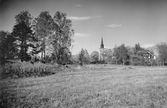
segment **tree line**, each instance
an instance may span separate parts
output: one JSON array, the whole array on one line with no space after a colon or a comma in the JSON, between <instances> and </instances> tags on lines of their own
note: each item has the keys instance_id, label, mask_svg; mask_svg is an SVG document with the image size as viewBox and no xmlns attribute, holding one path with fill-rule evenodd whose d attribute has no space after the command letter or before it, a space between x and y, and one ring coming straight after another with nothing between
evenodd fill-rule
<instances>
[{"instance_id":1,"label":"tree line","mask_svg":"<svg viewBox=\"0 0 167 108\"><path fill-rule=\"evenodd\" d=\"M134 46L135 47L126 46L123 44L119 46L116 46L112 49L107 49L102 51L104 52L101 53L97 51L93 51L90 55L88 54L86 49L84 50L82 49L78 56L78 61L79 63L83 64L87 64L91 63L95 64L102 63L114 64L131 65L140 65L145 66L162 65L167 65L167 44L166 42L162 42L157 44L151 48L142 48L139 43ZM102 60L98 57L102 56L103 58ZM77 60L77 59L75 60L76 62ZM155 54L156 53L158 54Z\"/></svg>"},{"instance_id":2,"label":"tree line","mask_svg":"<svg viewBox=\"0 0 167 108\"><path fill-rule=\"evenodd\" d=\"M41 12L37 18L33 18L29 12L30 11L23 11L16 15L15 18L15 25L14 25L11 33L1 30L0 33L0 60L1 64L3 64L9 60L14 59L20 59L22 63L24 61L28 61L35 62L33 61L39 60L44 63L45 63L47 59L47 55L46 52L50 52L51 53L51 57L50 58L55 61L59 64L64 64L69 61L71 55L70 48L71 48L73 39L72 38L74 34L74 30L72 28L72 21L67 18L67 14L58 11L55 13L53 17L52 17L48 11L45 11ZM40 58L36 57L35 55L39 54L40 52ZM49 51L45 51L48 50L49 48Z\"/></svg>"}]
</instances>

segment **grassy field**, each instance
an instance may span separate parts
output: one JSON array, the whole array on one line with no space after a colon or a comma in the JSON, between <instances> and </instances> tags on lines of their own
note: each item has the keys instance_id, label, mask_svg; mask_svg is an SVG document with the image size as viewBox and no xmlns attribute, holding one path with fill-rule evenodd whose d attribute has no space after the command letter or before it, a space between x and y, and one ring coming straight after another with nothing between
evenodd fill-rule
<instances>
[{"instance_id":1,"label":"grassy field","mask_svg":"<svg viewBox=\"0 0 167 108\"><path fill-rule=\"evenodd\" d=\"M38 108L36 107L45 108L167 108L167 67L150 67L126 66L104 65L87 65L87 66L70 69L66 72L60 72L54 75L49 76L45 77L17 79L9 79L1 80L0 83L1 90L0 93L0 99L1 107L8 108Z\"/></svg>"}]
</instances>

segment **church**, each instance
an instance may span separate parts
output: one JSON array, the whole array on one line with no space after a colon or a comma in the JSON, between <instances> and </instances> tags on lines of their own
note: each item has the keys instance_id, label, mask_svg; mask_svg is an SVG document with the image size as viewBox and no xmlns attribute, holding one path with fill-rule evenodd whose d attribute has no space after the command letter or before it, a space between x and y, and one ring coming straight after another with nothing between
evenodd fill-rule
<instances>
[{"instance_id":1,"label":"church","mask_svg":"<svg viewBox=\"0 0 167 108\"><path fill-rule=\"evenodd\" d=\"M107 50L108 49L104 48L103 38L101 38L101 41L99 53L99 61L104 61L106 56L106 52Z\"/></svg>"}]
</instances>

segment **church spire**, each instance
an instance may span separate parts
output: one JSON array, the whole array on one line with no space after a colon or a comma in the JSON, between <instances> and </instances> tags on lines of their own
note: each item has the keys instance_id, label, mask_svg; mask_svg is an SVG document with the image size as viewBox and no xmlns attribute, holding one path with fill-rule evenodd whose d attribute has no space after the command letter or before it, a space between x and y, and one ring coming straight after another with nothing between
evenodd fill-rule
<instances>
[{"instance_id":1,"label":"church spire","mask_svg":"<svg viewBox=\"0 0 167 108\"><path fill-rule=\"evenodd\" d=\"M104 48L103 39L102 37L101 39L101 43L100 48Z\"/></svg>"}]
</instances>

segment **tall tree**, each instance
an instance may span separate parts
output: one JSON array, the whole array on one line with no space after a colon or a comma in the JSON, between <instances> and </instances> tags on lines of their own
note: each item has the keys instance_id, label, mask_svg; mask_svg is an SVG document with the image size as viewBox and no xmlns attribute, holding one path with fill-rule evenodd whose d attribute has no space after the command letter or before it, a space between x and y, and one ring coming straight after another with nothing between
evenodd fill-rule
<instances>
[{"instance_id":1,"label":"tall tree","mask_svg":"<svg viewBox=\"0 0 167 108\"><path fill-rule=\"evenodd\" d=\"M30 59L30 57L27 52L29 48L30 47L34 47L32 43L30 42L35 41L35 38L32 31L31 26L31 18L32 20L31 14L27 11L23 11L21 12L17 15L15 16L16 20L16 25L15 23L12 33L12 37L13 35L16 40L16 43L18 47L19 51L18 54L19 52L18 56L21 60L22 61L28 61L26 60Z\"/></svg>"},{"instance_id":2,"label":"tall tree","mask_svg":"<svg viewBox=\"0 0 167 108\"><path fill-rule=\"evenodd\" d=\"M53 20L51 16L48 11L45 11L41 12L39 16L35 19L34 24L35 22L35 28L34 26L35 32L35 34L39 41L39 43L38 43L40 48L39 49L41 52L41 58L44 62L45 61L46 53L46 49L47 39L51 33L51 27L52 27L51 25L53 24Z\"/></svg>"},{"instance_id":3,"label":"tall tree","mask_svg":"<svg viewBox=\"0 0 167 108\"><path fill-rule=\"evenodd\" d=\"M67 15L64 13L60 12L56 12L53 18L54 23L52 25L52 29L53 33L54 34L50 35L49 39L51 40L50 42L52 45L54 49L54 53L56 56L56 60L59 61L64 59L64 56L62 55L67 55L69 56L70 49L72 45L71 43L73 42L72 36L74 35L74 30L72 28L72 21L68 19L67 20ZM60 53L63 49L64 50L66 51L62 51L64 52L60 54ZM61 62L57 62L60 64L61 64Z\"/></svg>"},{"instance_id":4,"label":"tall tree","mask_svg":"<svg viewBox=\"0 0 167 108\"><path fill-rule=\"evenodd\" d=\"M164 42L157 44L156 47L158 51L160 61L163 62L163 66L167 61L167 43L165 42Z\"/></svg>"}]
</instances>

